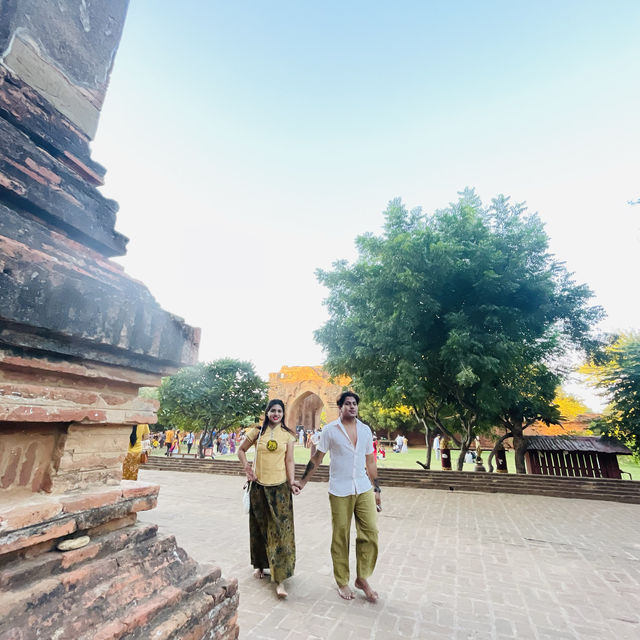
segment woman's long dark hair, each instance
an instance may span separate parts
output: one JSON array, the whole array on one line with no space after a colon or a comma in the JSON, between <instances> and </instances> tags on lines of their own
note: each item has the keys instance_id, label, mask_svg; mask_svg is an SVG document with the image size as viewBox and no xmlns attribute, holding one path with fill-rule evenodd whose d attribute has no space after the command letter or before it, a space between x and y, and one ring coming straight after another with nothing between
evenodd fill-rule
<instances>
[{"instance_id":1,"label":"woman's long dark hair","mask_svg":"<svg viewBox=\"0 0 640 640\"><path fill-rule=\"evenodd\" d=\"M285 407L283 401L279 399L272 399L268 404L265 411L265 417L262 425L260 429L260 433L262 434L269 423L268 412L273 406L278 405L282 408L283 414L281 423L282 428L293 435L295 435L293 431L288 428L285 423Z\"/></svg>"},{"instance_id":2,"label":"woman's long dark hair","mask_svg":"<svg viewBox=\"0 0 640 640\"><path fill-rule=\"evenodd\" d=\"M137 425L134 425L131 432L129 440L130 440L130 444L132 447L135 446L137 439Z\"/></svg>"}]
</instances>

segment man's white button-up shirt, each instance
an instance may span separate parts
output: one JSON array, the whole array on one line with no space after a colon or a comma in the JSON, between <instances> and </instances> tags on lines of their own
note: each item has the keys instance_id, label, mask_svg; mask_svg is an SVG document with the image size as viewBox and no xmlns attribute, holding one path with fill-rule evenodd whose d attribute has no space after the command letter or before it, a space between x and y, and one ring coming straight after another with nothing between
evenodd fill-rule
<instances>
[{"instance_id":1,"label":"man's white button-up shirt","mask_svg":"<svg viewBox=\"0 0 640 640\"><path fill-rule=\"evenodd\" d=\"M373 487L366 472L366 461L365 456L373 453L373 441L371 431L369 427L357 419L357 440L355 448L339 418L338 420L326 425L322 430L317 449L323 453L330 453L330 470L329 493L339 497L362 494Z\"/></svg>"}]
</instances>

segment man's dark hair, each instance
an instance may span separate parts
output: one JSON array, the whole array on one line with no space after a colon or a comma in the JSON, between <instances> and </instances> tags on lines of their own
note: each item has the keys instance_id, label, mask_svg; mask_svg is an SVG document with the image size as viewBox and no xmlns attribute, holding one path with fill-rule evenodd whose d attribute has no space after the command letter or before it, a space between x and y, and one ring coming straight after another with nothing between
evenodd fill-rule
<instances>
[{"instance_id":1,"label":"man's dark hair","mask_svg":"<svg viewBox=\"0 0 640 640\"><path fill-rule=\"evenodd\" d=\"M341 394L337 400L337 404L340 409L343 405L347 397L353 397L358 405L360 401L360 398L355 392L351 391L346 391Z\"/></svg>"}]
</instances>

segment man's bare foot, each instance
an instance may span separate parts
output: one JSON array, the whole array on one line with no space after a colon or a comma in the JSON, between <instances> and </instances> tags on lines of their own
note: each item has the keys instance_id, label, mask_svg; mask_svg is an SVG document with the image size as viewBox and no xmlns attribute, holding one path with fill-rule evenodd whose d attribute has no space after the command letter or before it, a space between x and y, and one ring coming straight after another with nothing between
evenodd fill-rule
<instances>
[{"instance_id":1,"label":"man's bare foot","mask_svg":"<svg viewBox=\"0 0 640 640\"><path fill-rule=\"evenodd\" d=\"M276 586L276 593L278 597L278 598L283 599L287 598L288 594L285 588L283 583L278 583Z\"/></svg>"},{"instance_id":2,"label":"man's bare foot","mask_svg":"<svg viewBox=\"0 0 640 640\"><path fill-rule=\"evenodd\" d=\"M366 580L361 578L357 578L355 582L356 588L363 590L366 598L369 602L376 603L378 599L378 595L376 591L373 590Z\"/></svg>"},{"instance_id":3,"label":"man's bare foot","mask_svg":"<svg viewBox=\"0 0 640 640\"><path fill-rule=\"evenodd\" d=\"M264 576L265 575L263 570L258 568L257 570L256 568L253 574L253 575L255 578L262 579Z\"/></svg>"},{"instance_id":4,"label":"man's bare foot","mask_svg":"<svg viewBox=\"0 0 640 640\"><path fill-rule=\"evenodd\" d=\"M339 587L338 585L337 590L340 597L346 600L350 600L354 599L355 595L349 586L350 585L344 585Z\"/></svg>"}]
</instances>

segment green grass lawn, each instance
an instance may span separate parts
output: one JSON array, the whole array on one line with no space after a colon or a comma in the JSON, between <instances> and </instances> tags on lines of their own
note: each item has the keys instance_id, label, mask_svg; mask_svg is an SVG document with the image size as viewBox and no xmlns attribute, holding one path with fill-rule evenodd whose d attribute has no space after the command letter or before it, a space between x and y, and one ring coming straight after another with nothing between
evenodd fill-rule
<instances>
[{"instance_id":1,"label":"green grass lawn","mask_svg":"<svg viewBox=\"0 0 640 640\"><path fill-rule=\"evenodd\" d=\"M408 453L402 454L395 454L388 449L386 459L378 461L378 468L422 469L415 461L425 462L426 454L426 448L410 447ZM633 480L640 480L640 465L634 462L630 456L618 456L620 469L631 474ZM294 450L294 458L296 463L307 464L311 450L297 445ZM515 473L514 451L507 451L507 465L509 473ZM221 460L237 460L237 454L228 454L224 455L216 455L215 458ZM435 460L435 454L432 458L431 468L436 471L441 469L440 462ZM475 463L465 463L462 471L474 471ZM165 449L152 450L152 455L164 455ZM452 454L452 461L455 469L458 452L454 450ZM483 459L486 468L489 451L483 451ZM328 464L330 456L326 455L323 463ZM187 447L183 445L180 450L186 454ZM252 460L252 450L248 457ZM194 446L192 453L196 451Z\"/></svg>"}]
</instances>

